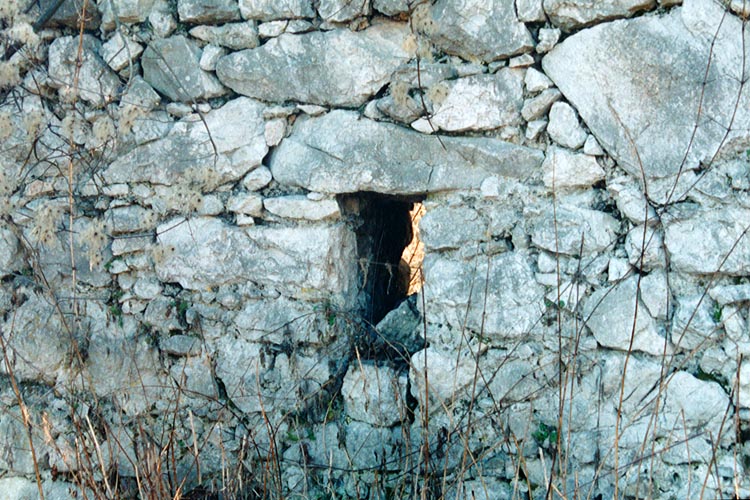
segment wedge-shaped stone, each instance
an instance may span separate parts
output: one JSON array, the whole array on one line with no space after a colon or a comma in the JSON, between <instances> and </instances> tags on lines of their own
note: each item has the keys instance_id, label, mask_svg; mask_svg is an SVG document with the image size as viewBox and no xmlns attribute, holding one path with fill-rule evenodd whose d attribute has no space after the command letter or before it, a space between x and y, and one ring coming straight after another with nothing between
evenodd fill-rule
<instances>
[{"instance_id":1,"label":"wedge-shaped stone","mask_svg":"<svg viewBox=\"0 0 750 500\"><path fill-rule=\"evenodd\" d=\"M731 126L729 139L744 134L750 126L750 92L746 90L737 102L742 76L743 46L750 57L750 45L742 44L742 25L739 19L725 15L723 8L711 0L686 0L683 7L674 9L664 16L646 16L631 20L622 20L596 26L573 35L552 50L543 60L543 68L577 110L604 149L627 171L637 177L664 178L676 175L681 168L695 169L701 160L710 160L722 143L727 127ZM663 190L654 189L651 196L663 196ZM703 86L707 66L709 71Z\"/></svg>"},{"instance_id":2,"label":"wedge-shaped stone","mask_svg":"<svg viewBox=\"0 0 750 500\"><path fill-rule=\"evenodd\" d=\"M591 330L598 343L606 347L626 351L630 349L654 355L660 355L665 352L665 338L659 335L656 322L649 314L647 309L638 297L637 284L637 277L632 277L612 287L600 289L593 293L584 303L584 313L586 320L586 324ZM672 353L672 346L666 345L666 353Z\"/></svg>"},{"instance_id":3,"label":"wedge-shaped stone","mask_svg":"<svg viewBox=\"0 0 750 500\"><path fill-rule=\"evenodd\" d=\"M249 98L242 97L229 102L222 107L207 113L202 121L195 116L185 118L174 125L168 135L162 139L145 144L116 159L104 173L105 180L110 184L145 182L155 184L173 185L183 180L186 171L193 170L193 175L202 172L213 173L219 182L238 179L260 164L268 149L264 137L263 105Z\"/></svg>"},{"instance_id":4,"label":"wedge-shaped stone","mask_svg":"<svg viewBox=\"0 0 750 500\"><path fill-rule=\"evenodd\" d=\"M384 22L357 33L344 29L298 35L284 34L269 41L260 47L231 54L219 59L216 66L217 75L222 82L236 92L263 100L276 102L291 101L337 106L359 106L387 84L393 72L411 57L401 48L409 30L404 23Z\"/></svg>"},{"instance_id":5,"label":"wedge-shaped stone","mask_svg":"<svg viewBox=\"0 0 750 500\"><path fill-rule=\"evenodd\" d=\"M457 189L478 188L483 180L493 174L524 180L539 168L543 159L541 151L512 144L493 138L442 137L441 142L435 137L423 135L396 125L361 118L357 112L338 110L319 117L298 120L292 135L283 141L271 159L270 167L277 182L324 193L350 193L360 191L372 191L390 194L414 194Z\"/></svg>"},{"instance_id":6,"label":"wedge-shaped stone","mask_svg":"<svg viewBox=\"0 0 750 500\"><path fill-rule=\"evenodd\" d=\"M200 68L201 50L194 41L181 35L177 35L169 38L155 40L147 47L141 59L143 70L143 78L156 89L173 100L189 102L198 99L205 99L219 96L225 93L226 89L220 84L214 75Z\"/></svg>"},{"instance_id":7,"label":"wedge-shaped stone","mask_svg":"<svg viewBox=\"0 0 750 500\"><path fill-rule=\"evenodd\" d=\"M554 24L567 31L607 20L625 17L629 17L638 12L647 9L656 7L656 0L544 0L544 9Z\"/></svg>"},{"instance_id":8,"label":"wedge-shaped stone","mask_svg":"<svg viewBox=\"0 0 750 500\"><path fill-rule=\"evenodd\" d=\"M430 9L429 13L431 17L429 24L434 28L426 27L431 41L438 47L448 53L458 55L468 60L492 61L532 50L534 46L533 39L523 23L517 19L513 0L438 0Z\"/></svg>"}]
</instances>

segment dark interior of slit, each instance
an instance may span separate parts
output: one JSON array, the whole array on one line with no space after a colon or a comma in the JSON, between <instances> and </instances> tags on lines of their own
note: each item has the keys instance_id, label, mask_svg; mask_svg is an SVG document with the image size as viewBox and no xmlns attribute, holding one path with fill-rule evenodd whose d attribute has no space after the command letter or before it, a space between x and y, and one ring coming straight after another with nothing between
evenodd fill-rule
<instances>
[{"instance_id":1,"label":"dark interior of slit","mask_svg":"<svg viewBox=\"0 0 750 500\"><path fill-rule=\"evenodd\" d=\"M413 235L410 211L417 200L371 193L359 193L350 205L356 207L358 228L357 233L358 256L360 263L360 282L361 286L360 299L363 319L373 327L389 312L395 308L406 298L409 286L410 270L408 263L402 260L403 251L412 239Z\"/></svg>"}]
</instances>

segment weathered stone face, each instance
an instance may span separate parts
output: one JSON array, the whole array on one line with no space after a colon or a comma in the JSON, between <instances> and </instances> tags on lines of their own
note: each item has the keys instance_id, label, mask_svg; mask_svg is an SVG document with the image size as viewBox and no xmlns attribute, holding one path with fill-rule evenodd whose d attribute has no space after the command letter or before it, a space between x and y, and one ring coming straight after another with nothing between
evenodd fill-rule
<instances>
[{"instance_id":1,"label":"weathered stone face","mask_svg":"<svg viewBox=\"0 0 750 500\"><path fill-rule=\"evenodd\" d=\"M566 497L750 498L750 453L744 442L750 406L750 316L750 103L747 91L747 7L737 0L102 0L86 5L85 34L76 36L82 3L65 1L53 20L35 31L9 2L0 0L0 40L8 56L0 64L0 422L0 495L4 499L47 498L205 495L324 498L543 498L552 490ZM43 0L27 13L35 20L53 2ZM90 493L68 482L82 479Z\"/></svg>"},{"instance_id":2,"label":"weathered stone face","mask_svg":"<svg viewBox=\"0 0 750 500\"><path fill-rule=\"evenodd\" d=\"M304 186L316 191L331 193L348 193L360 191L372 191L396 194L414 194L462 188L478 187L482 180L494 174L521 179L531 174L540 166L542 155L537 151L490 138L459 138L445 137L440 140L395 126L362 118L356 113L345 111L335 111L319 118L312 118L302 122L295 128L295 136L282 142L270 165L275 179L286 184Z\"/></svg>"},{"instance_id":3,"label":"weathered stone face","mask_svg":"<svg viewBox=\"0 0 750 500\"><path fill-rule=\"evenodd\" d=\"M289 100L315 104L348 107L359 106L388 83L390 77L397 67L410 58L401 46L408 32L403 24L386 22L375 25L358 35L344 29L298 35L282 35L269 41L261 47L228 55L217 62L216 71L220 81L238 93L266 101L284 101Z\"/></svg>"},{"instance_id":4,"label":"weathered stone face","mask_svg":"<svg viewBox=\"0 0 750 500\"><path fill-rule=\"evenodd\" d=\"M689 0L681 8L660 16L650 16L598 25L568 38L543 59L544 70L576 108L601 145L633 176L651 178L675 177L681 170L697 168L700 161L709 161L725 142L726 127L731 121L734 135L747 128L750 118L747 91L738 98L741 64L743 59L740 21L732 16L725 17L720 7L709 1ZM716 44L710 57L711 42L716 34Z\"/></svg>"}]
</instances>

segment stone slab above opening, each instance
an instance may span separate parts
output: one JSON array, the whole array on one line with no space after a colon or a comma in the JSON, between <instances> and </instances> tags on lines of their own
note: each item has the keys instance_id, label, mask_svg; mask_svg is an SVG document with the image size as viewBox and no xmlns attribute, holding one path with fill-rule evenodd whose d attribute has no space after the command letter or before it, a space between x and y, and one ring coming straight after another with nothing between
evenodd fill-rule
<instances>
[{"instance_id":1,"label":"stone slab above opening","mask_svg":"<svg viewBox=\"0 0 750 500\"><path fill-rule=\"evenodd\" d=\"M525 179L538 172L544 159L542 151L509 143L495 138L477 137L437 137L424 135L397 125L361 118L357 112L338 110L319 117L298 120L291 137L284 140L270 160L270 167L274 177L280 183L325 193L352 193L360 191L371 191L385 194L410 195L449 190L478 188L485 178L498 175L518 179Z\"/></svg>"}]
</instances>

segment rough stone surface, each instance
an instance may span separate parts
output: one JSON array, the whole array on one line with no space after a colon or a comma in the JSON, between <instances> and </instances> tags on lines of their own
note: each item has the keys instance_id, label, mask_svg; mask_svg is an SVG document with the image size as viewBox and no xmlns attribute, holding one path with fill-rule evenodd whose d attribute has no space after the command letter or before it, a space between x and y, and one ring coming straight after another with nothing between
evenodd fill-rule
<instances>
[{"instance_id":1,"label":"rough stone surface","mask_svg":"<svg viewBox=\"0 0 750 500\"><path fill-rule=\"evenodd\" d=\"M604 179L605 173L594 157L582 154L577 154L565 149L552 147L547 150L545 159L542 167L544 172L544 184L551 189L581 188L590 186Z\"/></svg>"},{"instance_id":2,"label":"rough stone surface","mask_svg":"<svg viewBox=\"0 0 750 500\"><path fill-rule=\"evenodd\" d=\"M10 360L14 376L21 380L54 383L60 369L62 368L68 353L65 333L52 304L42 296L28 292L28 298L12 317L8 318L2 325L3 341L14 354ZM1 373L8 374L7 363L1 363L0 368Z\"/></svg>"},{"instance_id":3,"label":"rough stone surface","mask_svg":"<svg viewBox=\"0 0 750 500\"><path fill-rule=\"evenodd\" d=\"M81 98L95 106L100 107L112 101L116 95L120 82L110 69L98 55L101 45L98 40L89 35L84 35L82 39L82 48L80 69L76 73L76 67L78 56L79 41L77 37L70 36L56 38L49 47L48 64L48 85L58 89L58 94L62 97L71 98L75 92Z\"/></svg>"},{"instance_id":4,"label":"rough stone surface","mask_svg":"<svg viewBox=\"0 0 750 500\"><path fill-rule=\"evenodd\" d=\"M148 14L155 2L154 0L113 0L110 2L103 2L101 6L102 12L102 26L106 29L112 29L116 27L115 17L117 17L117 22L124 23L141 23L147 18Z\"/></svg>"},{"instance_id":5,"label":"rough stone surface","mask_svg":"<svg viewBox=\"0 0 750 500\"><path fill-rule=\"evenodd\" d=\"M205 115L203 120L189 117L175 125L166 137L136 148L116 160L104 173L104 178L111 184L122 182L146 182L169 185L178 183L190 174L197 175L202 172L209 176L214 175L220 180L236 180L260 164L268 149L263 135L264 125L262 117L263 105L248 98L238 98Z\"/></svg>"},{"instance_id":6,"label":"rough stone surface","mask_svg":"<svg viewBox=\"0 0 750 500\"><path fill-rule=\"evenodd\" d=\"M318 7L317 7L319 15L326 21L339 23L349 21L358 17L368 15L371 10L370 0L320 0Z\"/></svg>"},{"instance_id":7,"label":"rough stone surface","mask_svg":"<svg viewBox=\"0 0 750 500\"><path fill-rule=\"evenodd\" d=\"M546 18L544 9L543 0L516 0L515 5L519 20L525 22L544 22Z\"/></svg>"},{"instance_id":8,"label":"rough stone surface","mask_svg":"<svg viewBox=\"0 0 750 500\"><path fill-rule=\"evenodd\" d=\"M725 135L725 127L735 108L741 62L740 21L732 16L725 17L720 6L709 0L687 0L682 8L661 16L646 16L636 19L603 24L569 37L543 59L543 68L578 111L603 148L626 170L637 178L641 177L641 165L647 177L673 177L681 168L694 169L701 160L708 160L718 148ZM748 127L750 94L744 91L733 126L738 132ZM721 28L712 53L723 54L712 59L702 100L703 79L689 76L705 74L710 46L720 24ZM713 119L700 122L696 135L692 138L698 106L711 112ZM690 142L687 160L683 166L683 158ZM636 157L631 139L639 152Z\"/></svg>"},{"instance_id":9,"label":"rough stone surface","mask_svg":"<svg viewBox=\"0 0 750 500\"><path fill-rule=\"evenodd\" d=\"M294 219L319 220L339 218L340 214L338 203L334 200L329 199L317 201L311 200L304 196L287 196L275 198L267 198L263 200L263 206L269 212L277 216Z\"/></svg>"},{"instance_id":10,"label":"rough stone surface","mask_svg":"<svg viewBox=\"0 0 750 500\"><path fill-rule=\"evenodd\" d=\"M530 122L538 119L548 112L553 103L557 101L561 98L561 94L559 90L555 88L551 88L543 91L537 96L525 101L521 111L523 117L526 121Z\"/></svg>"},{"instance_id":11,"label":"rough stone surface","mask_svg":"<svg viewBox=\"0 0 750 500\"><path fill-rule=\"evenodd\" d=\"M20 242L17 236L8 228L0 224L0 277L5 277L20 269L23 262L22 258Z\"/></svg>"},{"instance_id":12,"label":"rough stone surface","mask_svg":"<svg viewBox=\"0 0 750 500\"><path fill-rule=\"evenodd\" d=\"M572 149L578 149L583 145L587 138L587 134L580 125L574 109L566 103L560 102L556 102L551 107L549 113L549 122L547 127L547 131L551 139L560 145Z\"/></svg>"},{"instance_id":13,"label":"rough stone surface","mask_svg":"<svg viewBox=\"0 0 750 500\"><path fill-rule=\"evenodd\" d=\"M433 302L442 306L443 311L434 311L436 317L443 317L455 326L463 325L492 339L517 338L527 334L540 318L543 304L543 289L535 283L533 273L525 255L517 252L508 252L489 259L489 272L487 268L487 259L483 258L469 266L459 262L431 254L425 263L425 293L431 295ZM489 310L495 313L485 316L484 312Z\"/></svg>"},{"instance_id":14,"label":"rough stone surface","mask_svg":"<svg viewBox=\"0 0 750 500\"><path fill-rule=\"evenodd\" d=\"M580 253L582 248L584 255L609 249L616 240L619 225L613 217L606 213L570 205L559 205L556 210L556 221L550 205L544 204L533 208L529 208L525 214L531 224L531 239L533 243L543 249L569 255L576 255Z\"/></svg>"},{"instance_id":15,"label":"rough stone surface","mask_svg":"<svg viewBox=\"0 0 750 500\"><path fill-rule=\"evenodd\" d=\"M217 62L216 71L221 82L241 94L269 101L283 101L290 100L324 105L347 106L359 106L388 83L390 76L397 67L409 58L401 47L408 31L404 25L385 22L357 34L345 29L299 35L284 34L269 41L261 47L228 55Z\"/></svg>"},{"instance_id":16,"label":"rough stone surface","mask_svg":"<svg viewBox=\"0 0 750 500\"><path fill-rule=\"evenodd\" d=\"M182 223L174 220L159 227L157 240L160 245L176 249L156 265L156 272L162 281L179 283L186 288L200 290L208 287L245 281L284 288L293 296L312 298L327 294L336 294L345 297L352 292L354 261L345 257L353 248L352 235L340 226L285 228L252 226L245 230L228 225L218 219L205 217L191 219ZM194 234L202 235L201 242L195 241Z\"/></svg>"},{"instance_id":17,"label":"rough stone surface","mask_svg":"<svg viewBox=\"0 0 750 500\"><path fill-rule=\"evenodd\" d=\"M386 427L398 424L406 420L406 377L399 376L398 372L386 367L369 364L352 364L345 376L341 390L347 412L352 418L375 426Z\"/></svg>"},{"instance_id":18,"label":"rough stone surface","mask_svg":"<svg viewBox=\"0 0 750 500\"><path fill-rule=\"evenodd\" d=\"M178 0L177 5L177 9L180 21L190 23L216 23L216 24L239 19L240 15L236 0Z\"/></svg>"},{"instance_id":19,"label":"rough stone surface","mask_svg":"<svg viewBox=\"0 0 750 500\"><path fill-rule=\"evenodd\" d=\"M219 82L214 75L204 71L200 68L201 51L195 42L181 35L177 35L172 37L153 41L147 48L142 57L143 77L153 87L173 100L191 102L197 99L205 99L219 96L225 93L226 89Z\"/></svg>"},{"instance_id":20,"label":"rough stone surface","mask_svg":"<svg viewBox=\"0 0 750 500\"><path fill-rule=\"evenodd\" d=\"M390 124L380 123L359 117L358 113L335 111L318 118L298 121L292 136L283 141L271 161L270 167L275 180L291 185L306 186L312 190L327 193L343 193L361 191L376 191L397 194L410 194L478 186L488 175L497 174L509 177L524 178L540 165L542 158L540 152L489 138L443 138L447 153L438 141Z\"/></svg>"},{"instance_id":21,"label":"rough stone surface","mask_svg":"<svg viewBox=\"0 0 750 500\"><path fill-rule=\"evenodd\" d=\"M206 42L233 50L238 50L249 49L257 47L259 43L257 29L254 21L239 23L229 23L218 26L199 26L190 30L190 35ZM201 68L202 66L202 57L201 59Z\"/></svg>"},{"instance_id":22,"label":"rough stone surface","mask_svg":"<svg viewBox=\"0 0 750 500\"><path fill-rule=\"evenodd\" d=\"M257 19L267 21L277 19L311 18L315 16L311 0L240 0L239 5L240 13L244 19Z\"/></svg>"},{"instance_id":23,"label":"rough stone surface","mask_svg":"<svg viewBox=\"0 0 750 500\"><path fill-rule=\"evenodd\" d=\"M533 50L533 39L523 23L517 19L513 2L505 0L468 0L464 2L456 2L452 0L439 0L430 7L429 13L436 27L430 30L429 38L437 47L448 53L457 55L469 60L493 61Z\"/></svg>"},{"instance_id":24,"label":"rough stone surface","mask_svg":"<svg viewBox=\"0 0 750 500\"><path fill-rule=\"evenodd\" d=\"M502 69L493 75L478 75L456 80L443 103L439 106L431 119L434 126L442 130L450 131L481 130L495 129L503 126L516 125L520 122L520 111L522 104L522 72L506 69Z\"/></svg>"},{"instance_id":25,"label":"rough stone surface","mask_svg":"<svg viewBox=\"0 0 750 500\"><path fill-rule=\"evenodd\" d=\"M401 14L408 13L410 8L408 0L373 0L373 8L378 11L388 16L395 16Z\"/></svg>"},{"instance_id":26,"label":"rough stone surface","mask_svg":"<svg viewBox=\"0 0 750 500\"><path fill-rule=\"evenodd\" d=\"M747 275L750 270L750 239L745 231L750 220L750 211L740 209L736 210L715 210L695 213L692 217L667 225L665 232L665 243L671 257L670 262L673 267L681 271L692 273L708 274L719 271L725 274L736 275Z\"/></svg>"},{"instance_id":27,"label":"rough stone surface","mask_svg":"<svg viewBox=\"0 0 750 500\"><path fill-rule=\"evenodd\" d=\"M631 277L610 288L603 288L593 293L586 301L584 305L584 314L587 319L586 324L600 344L610 348L627 351L631 345L632 339L632 349L654 355L660 355L664 352L671 352L671 346L665 346L666 339L658 333L657 326L640 299L636 299L637 277ZM638 300L637 317L636 313L636 300Z\"/></svg>"},{"instance_id":28,"label":"rough stone surface","mask_svg":"<svg viewBox=\"0 0 750 500\"><path fill-rule=\"evenodd\" d=\"M105 62L115 71L119 71L126 67L131 62L137 58L143 51L143 46L118 32L107 42L102 45L101 50L101 55Z\"/></svg>"},{"instance_id":29,"label":"rough stone surface","mask_svg":"<svg viewBox=\"0 0 750 500\"><path fill-rule=\"evenodd\" d=\"M551 21L556 25L567 31L575 29L602 21L631 16L639 11L656 7L656 0L544 0L544 8Z\"/></svg>"}]
</instances>

